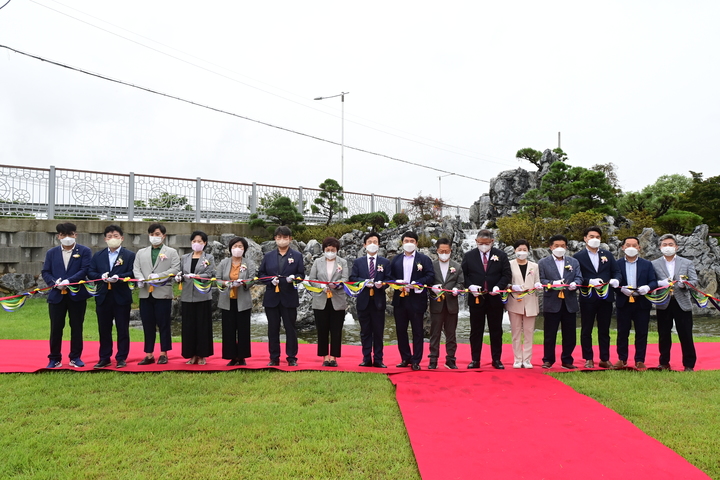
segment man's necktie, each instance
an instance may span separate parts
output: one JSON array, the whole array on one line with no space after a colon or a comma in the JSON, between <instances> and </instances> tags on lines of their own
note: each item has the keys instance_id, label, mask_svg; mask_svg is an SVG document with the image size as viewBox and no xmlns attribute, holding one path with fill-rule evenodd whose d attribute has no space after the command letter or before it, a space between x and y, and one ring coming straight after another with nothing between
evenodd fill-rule
<instances>
[{"instance_id":1,"label":"man's necktie","mask_svg":"<svg viewBox=\"0 0 720 480\"><path fill-rule=\"evenodd\" d=\"M370 279L374 279L375 277L375 272L376 274L374 262L374 257L370 257L369 274Z\"/></svg>"},{"instance_id":2,"label":"man's necktie","mask_svg":"<svg viewBox=\"0 0 720 480\"><path fill-rule=\"evenodd\" d=\"M488 263L487 252L483 252L483 265L485 273L487 273ZM487 291L488 291L488 284L487 280L485 280L484 285L484 290Z\"/></svg>"}]
</instances>

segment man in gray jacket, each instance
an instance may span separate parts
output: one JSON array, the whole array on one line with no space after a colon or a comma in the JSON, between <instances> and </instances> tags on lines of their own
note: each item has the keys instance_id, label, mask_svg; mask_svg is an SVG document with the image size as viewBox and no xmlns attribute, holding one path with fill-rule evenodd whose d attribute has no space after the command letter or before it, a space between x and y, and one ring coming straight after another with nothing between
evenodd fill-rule
<instances>
[{"instance_id":1,"label":"man in gray jacket","mask_svg":"<svg viewBox=\"0 0 720 480\"><path fill-rule=\"evenodd\" d=\"M659 246L663 256L652 262L658 281L658 287L667 287L671 282L675 281L669 302L656 306L657 314L660 358L658 368L662 370L670 370L670 354L672 343L671 330L674 322L681 345L684 371L693 371L697 359L692 335L693 323L691 295L686 281L693 286L697 284L697 275L692 261L676 255L678 247L676 237L671 234L665 234L659 238Z\"/></svg>"}]
</instances>

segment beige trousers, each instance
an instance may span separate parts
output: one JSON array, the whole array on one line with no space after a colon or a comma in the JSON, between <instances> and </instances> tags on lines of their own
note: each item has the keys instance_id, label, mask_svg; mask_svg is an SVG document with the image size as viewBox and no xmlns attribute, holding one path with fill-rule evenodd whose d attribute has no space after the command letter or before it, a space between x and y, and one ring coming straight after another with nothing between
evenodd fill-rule
<instances>
[{"instance_id":1,"label":"beige trousers","mask_svg":"<svg viewBox=\"0 0 720 480\"><path fill-rule=\"evenodd\" d=\"M523 314L508 312L511 327L512 345L515 363L522 362L531 362L533 343L533 338L535 327L535 321L536 317L529 317ZM521 335L525 336L521 340Z\"/></svg>"}]
</instances>

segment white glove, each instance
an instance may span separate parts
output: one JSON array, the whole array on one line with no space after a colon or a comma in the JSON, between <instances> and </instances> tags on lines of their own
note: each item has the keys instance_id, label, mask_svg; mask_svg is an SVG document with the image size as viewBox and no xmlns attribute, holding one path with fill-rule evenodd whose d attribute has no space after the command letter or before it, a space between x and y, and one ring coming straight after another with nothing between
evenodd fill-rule
<instances>
[{"instance_id":1,"label":"white glove","mask_svg":"<svg viewBox=\"0 0 720 480\"><path fill-rule=\"evenodd\" d=\"M497 286L495 286L490 294L493 295L497 295L500 291L499 287Z\"/></svg>"},{"instance_id":2,"label":"white glove","mask_svg":"<svg viewBox=\"0 0 720 480\"><path fill-rule=\"evenodd\" d=\"M675 284L680 288L683 289L687 288L687 285L683 282L685 281L679 281Z\"/></svg>"},{"instance_id":3,"label":"white glove","mask_svg":"<svg viewBox=\"0 0 720 480\"><path fill-rule=\"evenodd\" d=\"M476 285L470 285L468 288L473 295L473 296L477 297L479 294L480 287Z\"/></svg>"},{"instance_id":4,"label":"white glove","mask_svg":"<svg viewBox=\"0 0 720 480\"><path fill-rule=\"evenodd\" d=\"M118 275L114 275L107 280L111 283L116 283L119 279Z\"/></svg>"},{"instance_id":5,"label":"white glove","mask_svg":"<svg viewBox=\"0 0 720 480\"><path fill-rule=\"evenodd\" d=\"M368 288L373 286L374 284L372 280L368 279L364 281L364 286Z\"/></svg>"},{"instance_id":6,"label":"white glove","mask_svg":"<svg viewBox=\"0 0 720 480\"><path fill-rule=\"evenodd\" d=\"M273 277L272 282L271 280L272 285L277 286L279 284L279 280L278 277Z\"/></svg>"},{"instance_id":7,"label":"white glove","mask_svg":"<svg viewBox=\"0 0 720 480\"><path fill-rule=\"evenodd\" d=\"M522 286L518 285L512 285L512 289L514 292L518 292L522 291Z\"/></svg>"},{"instance_id":8,"label":"white glove","mask_svg":"<svg viewBox=\"0 0 720 480\"><path fill-rule=\"evenodd\" d=\"M153 284L153 280L159 278L159 275L154 273L150 275L147 280L149 281L147 282Z\"/></svg>"},{"instance_id":9,"label":"white glove","mask_svg":"<svg viewBox=\"0 0 720 480\"><path fill-rule=\"evenodd\" d=\"M139 288L143 288L145 283L145 282L141 280L138 280L137 283L137 287Z\"/></svg>"},{"instance_id":10,"label":"white glove","mask_svg":"<svg viewBox=\"0 0 720 480\"><path fill-rule=\"evenodd\" d=\"M375 288L379 288L378 289L382 287L382 283L384 283L380 281L376 281L374 284Z\"/></svg>"},{"instance_id":11,"label":"white glove","mask_svg":"<svg viewBox=\"0 0 720 480\"><path fill-rule=\"evenodd\" d=\"M558 286L563 284L563 280L556 280L554 281L553 281L552 285L554 286Z\"/></svg>"},{"instance_id":12,"label":"white glove","mask_svg":"<svg viewBox=\"0 0 720 480\"><path fill-rule=\"evenodd\" d=\"M452 291L452 295L454 296L458 296L458 292L459 292L458 288L453 288Z\"/></svg>"},{"instance_id":13,"label":"white glove","mask_svg":"<svg viewBox=\"0 0 720 480\"><path fill-rule=\"evenodd\" d=\"M592 286L597 286L603 283L602 279L598 278L594 278L596 279L590 279L589 283L591 287Z\"/></svg>"},{"instance_id":14,"label":"white glove","mask_svg":"<svg viewBox=\"0 0 720 480\"><path fill-rule=\"evenodd\" d=\"M619 284L619 281L616 279L614 278L609 280L609 284L611 288L618 288Z\"/></svg>"},{"instance_id":15,"label":"white glove","mask_svg":"<svg viewBox=\"0 0 720 480\"><path fill-rule=\"evenodd\" d=\"M577 289L577 285L576 282L571 282L568 287L570 291L575 291Z\"/></svg>"},{"instance_id":16,"label":"white glove","mask_svg":"<svg viewBox=\"0 0 720 480\"><path fill-rule=\"evenodd\" d=\"M101 279L107 283L108 282L109 272L106 272L102 274Z\"/></svg>"},{"instance_id":17,"label":"white glove","mask_svg":"<svg viewBox=\"0 0 720 480\"><path fill-rule=\"evenodd\" d=\"M536 289L540 289L543 288L543 284L539 282L537 282L534 284L534 288Z\"/></svg>"},{"instance_id":18,"label":"white glove","mask_svg":"<svg viewBox=\"0 0 720 480\"><path fill-rule=\"evenodd\" d=\"M408 283L402 279L399 279L394 282L394 283L402 285Z\"/></svg>"},{"instance_id":19,"label":"white glove","mask_svg":"<svg viewBox=\"0 0 720 480\"><path fill-rule=\"evenodd\" d=\"M649 286L645 285L638 288L637 291L640 295L644 295L648 294L650 290Z\"/></svg>"},{"instance_id":20,"label":"white glove","mask_svg":"<svg viewBox=\"0 0 720 480\"><path fill-rule=\"evenodd\" d=\"M183 281L183 276L180 274L176 274L174 278L175 282L180 283Z\"/></svg>"},{"instance_id":21,"label":"white glove","mask_svg":"<svg viewBox=\"0 0 720 480\"><path fill-rule=\"evenodd\" d=\"M64 284L65 285L64 281L60 278L58 278L55 282L55 283L54 287L60 289L60 290L64 290L65 288Z\"/></svg>"},{"instance_id":22,"label":"white glove","mask_svg":"<svg viewBox=\"0 0 720 480\"><path fill-rule=\"evenodd\" d=\"M295 278L295 276L293 275L291 275L287 277L286 278L287 283L292 283Z\"/></svg>"},{"instance_id":23,"label":"white glove","mask_svg":"<svg viewBox=\"0 0 720 480\"><path fill-rule=\"evenodd\" d=\"M438 295L441 293L441 285L439 284L437 284L432 287L433 294L434 292L437 296Z\"/></svg>"},{"instance_id":24,"label":"white glove","mask_svg":"<svg viewBox=\"0 0 720 480\"><path fill-rule=\"evenodd\" d=\"M667 287L670 285L670 284L671 283L666 280L658 280L658 286L662 288Z\"/></svg>"},{"instance_id":25,"label":"white glove","mask_svg":"<svg viewBox=\"0 0 720 480\"><path fill-rule=\"evenodd\" d=\"M243 285L243 281L238 279L239 280L236 280L232 281L232 286L235 287L239 287Z\"/></svg>"},{"instance_id":26,"label":"white glove","mask_svg":"<svg viewBox=\"0 0 720 480\"><path fill-rule=\"evenodd\" d=\"M627 286L623 286L621 289L621 292L627 296L629 297L632 296L632 292L633 293Z\"/></svg>"},{"instance_id":27,"label":"white glove","mask_svg":"<svg viewBox=\"0 0 720 480\"><path fill-rule=\"evenodd\" d=\"M415 288L413 289L416 294L418 294L422 293L424 289L422 288ZM412 285L417 285L419 286L420 284L416 282L413 282Z\"/></svg>"},{"instance_id":28,"label":"white glove","mask_svg":"<svg viewBox=\"0 0 720 480\"><path fill-rule=\"evenodd\" d=\"M331 282L327 284L327 288L337 289L338 287L338 283L334 282Z\"/></svg>"}]
</instances>

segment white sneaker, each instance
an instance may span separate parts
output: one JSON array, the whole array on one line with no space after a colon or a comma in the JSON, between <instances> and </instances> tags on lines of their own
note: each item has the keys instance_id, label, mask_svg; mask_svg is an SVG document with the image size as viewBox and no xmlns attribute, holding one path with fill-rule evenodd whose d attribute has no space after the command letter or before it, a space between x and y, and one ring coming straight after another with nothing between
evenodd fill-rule
<instances>
[{"instance_id":1,"label":"white sneaker","mask_svg":"<svg viewBox=\"0 0 720 480\"><path fill-rule=\"evenodd\" d=\"M513 368L520 369L518 368L523 368L523 366L522 362L517 362L517 361L513 363Z\"/></svg>"},{"instance_id":2,"label":"white sneaker","mask_svg":"<svg viewBox=\"0 0 720 480\"><path fill-rule=\"evenodd\" d=\"M530 361L527 361L523 362L523 367L525 368L532 369L533 367L532 363Z\"/></svg>"}]
</instances>

